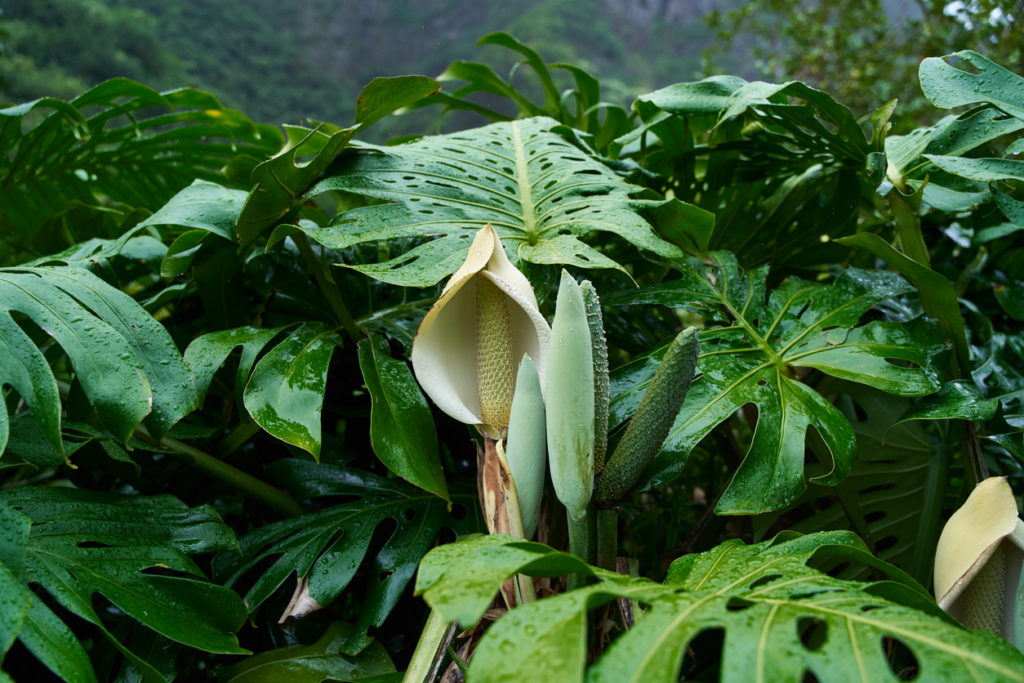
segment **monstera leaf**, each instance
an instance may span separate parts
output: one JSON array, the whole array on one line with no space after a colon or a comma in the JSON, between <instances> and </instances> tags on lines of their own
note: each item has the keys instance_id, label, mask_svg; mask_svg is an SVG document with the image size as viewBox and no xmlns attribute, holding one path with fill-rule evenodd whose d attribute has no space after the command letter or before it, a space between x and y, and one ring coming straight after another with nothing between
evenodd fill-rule
<instances>
[{"instance_id":1,"label":"monstera leaf","mask_svg":"<svg viewBox=\"0 0 1024 683\"><path fill-rule=\"evenodd\" d=\"M798 82L781 83L749 82L734 76L716 76L697 82L675 84L640 96L635 106L645 122L618 140L628 153L639 156L643 165L668 177L675 196L714 213L716 226L710 248L734 251L744 265L792 263L800 268L840 260L830 239L854 230L862 194L872 192L884 172L884 159L872 147L855 117L829 95Z\"/></svg>"},{"instance_id":2,"label":"monstera leaf","mask_svg":"<svg viewBox=\"0 0 1024 683\"><path fill-rule=\"evenodd\" d=\"M70 360L76 380L81 384L103 426L115 437L125 442L142 419L158 436L195 407L197 402L194 385L189 371L166 329L130 297L84 269L69 267L42 267L0 269L0 385L11 385L31 409L46 439L58 451L62 451L60 432L61 407L57 383L45 354L52 337ZM8 432L8 411L0 407L0 453L5 448ZM39 328L33 330L26 320Z\"/></svg>"},{"instance_id":3,"label":"monstera leaf","mask_svg":"<svg viewBox=\"0 0 1024 683\"><path fill-rule=\"evenodd\" d=\"M100 84L67 103L51 97L0 110L0 191L4 197L0 226L5 241L24 255L49 253L61 248L53 243L57 231L42 229L45 222L76 207L92 208L111 204L155 210L178 190L198 178L224 181L223 166L240 155L259 160L281 145L281 134L273 127L256 124L240 112L222 106L213 95L198 90L182 89L159 93L130 79L118 78ZM103 212L89 211L88 220L77 222L75 226L95 232L93 225L103 222ZM43 113L47 116L34 126L24 126L24 120ZM91 235L74 235L74 242Z\"/></svg>"},{"instance_id":4,"label":"monstera leaf","mask_svg":"<svg viewBox=\"0 0 1024 683\"><path fill-rule=\"evenodd\" d=\"M352 501L268 525L240 538L243 555L224 553L215 560L215 571L230 587L251 574L256 567L261 568L244 599L252 612L277 591L294 572L301 584L296 591L312 609L329 604L345 590L365 561L375 531L384 524L395 525L372 562L369 583L364 589L362 612L343 651L353 655L368 644L367 627L380 625L392 610L415 571L416 565L432 544L443 523L450 522L445 501L396 480L390 480L349 468L288 459L271 466L271 471L290 483L300 499L330 496L359 497ZM292 608L290 615L301 616L304 612Z\"/></svg>"},{"instance_id":5,"label":"monstera leaf","mask_svg":"<svg viewBox=\"0 0 1024 683\"><path fill-rule=\"evenodd\" d=\"M100 594L130 618L175 641L210 652L244 654L232 634L244 623L245 609L235 592L209 582L188 555L235 548L234 536L211 507L189 508L173 497L118 496L65 488L21 487L0 493L0 581L4 597L0 604L0 652L5 651L16 638L47 667L66 680L91 681L97 680L84 647L72 631L78 622L66 622L29 588L36 584L64 609L92 624L139 669L147 681L166 680L152 666L116 639L92 602Z\"/></svg>"},{"instance_id":6,"label":"monstera leaf","mask_svg":"<svg viewBox=\"0 0 1024 683\"><path fill-rule=\"evenodd\" d=\"M579 559L538 544L503 536L488 536L435 549L424 558L416 589L444 618L468 626L479 620L503 581L518 572L534 576L549 576L572 571L594 574L600 583L525 605L509 612L489 628L470 660L469 679L481 682L512 680L624 681L720 680L726 683L755 680L886 681L904 680L903 674L929 681L993 680L1024 681L1024 656L1006 642L983 631L967 631L947 618L918 584L898 570L872 557L862 542L850 532L821 533L803 536L789 532L750 547L735 539L702 554L685 556L673 562L664 585L585 566ZM631 628L617 638L602 656L587 667L587 613L617 598L629 599L642 613ZM826 561L860 564L888 575L891 580L872 583L836 579L815 567ZM720 652L698 638L725 633Z\"/></svg>"},{"instance_id":7,"label":"monstera leaf","mask_svg":"<svg viewBox=\"0 0 1024 683\"><path fill-rule=\"evenodd\" d=\"M379 280L405 286L426 286L439 282L463 263L474 235L487 223L494 225L512 259L541 264L565 264L585 268L619 268L623 267L580 239L595 230L612 233L640 248L665 258L681 257L679 248L659 238L638 210L665 204L635 197L642 189L624 182L617 174L554 132L557 121L540 117L496 124L455 134L423 138L417 142L388 147L366 146L340 159L337 172L310 189L309 198L336 190L385 201L339 213L326 228L303 227L312 238L331 248L343 248L366 242L388 240L398 248L401 239L426 239L407 251L379 263L352 264L348 266Z\"/></svg>"},{"instance_id":8,"label":"monstera leaf","mask_svg":"<svg viewBox=\"0 0 1024 683\"><path fill-rule=\"evenodd\" d=\"M605 303L656 303L695 310L710 323L701 333L699 371L665 443L645 475L647 487L666 482L678 475L686 455L716 426L750 403L757 408L757 421L749 451L717 506L719 514L759 513L784 507L803 491L804 443L808 427L815 428L831 455L831 466L813 481L832 484L845 478L854 455L854 435L848 421L826 398L800 380L812 370L906 396L930 394L940 388L932 359L941 349L930 327L875 321L860 325L860 320L874 305L913 289L895 273L847 269L829 286L790 278L768 295L766 289L767 267L743 273L730 253L718 252L710 256L710 265L693 260L680 278L649 289L604 298ZM617 371L613 384L612 422L620 422L634 412L657 364L644 357Z\"/></svg>"}]
</instances>

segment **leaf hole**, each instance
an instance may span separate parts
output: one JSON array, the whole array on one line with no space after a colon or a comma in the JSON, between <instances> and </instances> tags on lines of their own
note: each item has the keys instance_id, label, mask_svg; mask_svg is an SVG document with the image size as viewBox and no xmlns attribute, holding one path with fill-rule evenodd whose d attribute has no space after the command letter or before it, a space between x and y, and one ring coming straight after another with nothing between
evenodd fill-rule
<instances>
[{"instance_id":1,"label":"leaf hole","mask_svg":"<svg viewBox=\"0 0 1024 683\"><path fill-rule=\"evenodd\" d=\"M878 521L886 517L886 512L882 510L877 510L866 514L864 517L866 522L871 523Z\"/></svg>"},{"instance_id":2,"label":"leaf hole","mask_svg":"<svg viewBox=\"0 0 1024 683\"><path fill-rule=\"evenodd\" d=\"M875 549L876 553L887 550L891 548L896 545L898 541L897 537L893 536L888 536L878 541L875 545Z\"/></svg>"},{"instance_id":3,"label":"leaf hole","mask_svg":"<svg viewBox=\"0 0 1024 683\"><path fill-rule=\"evenodd\" d=\"M782 577L781 574L776 573L774 574L769 574L761 577L756 580L749 585L749 589L753 590L760 587L772 582Z\"/></svg>"},{"instance_id":4,"label":"leaf hole","mask_svg":"<svg viewBox=\"0 0 1024 683\"><path fill-rule=\"evenodd\" d=\"M796 623L797 633L804 647L811 651L816 651L820 649L827 640L828 634L828 626L826 622L821 619L813 617L800 617Z\"/></svg>"},{"instance_id":5,"label":"leaf hole","mask_svg":"<svg viewBox=\"0 0 1024 683\"><path fill-rule=\"evenodd\" d=\"M737 597L731 597L726 604L726 609L731 612L737 612L746 610L755 605L754 602Z\"/></svg>"},{"instance_id":6,"label":"leaf hole","mask_svg":"<svg viewBox=\"0 0 1024 683\"><path fill-rule=\"evenodd\" d=\"M406 521L411 521L416 518L417 514L416 510L412 508L407 508L404 512L404 517Z\"/></svg>"},{"instance_id":7,"label":"leaf hole","mask_svg":"<svg viewBox=\"0 0 1024 683\"><path fill-rule=\"evenodd\" d=\"M390 570L382 571L378 574L378 580L381 584L385 582L395 573Z\"/></svg>"},{"instance_id":8,"label":"leaf hole","mask_svg":"<svg viewBox=\"0 0 1024 683\"><path fill-rule=\"evenodd\" d=\"M686 646L685 651L676 680L706 680L710 681L719 680L725 633L724 627L705 629L692 638Z\"/></svg>"},{"instance_id":9,"label":"leaf hole","mask_svg":"<svg viewBox=\"0 0 1024 683\"><path fill-rule=\"evenodd\" d=\"M83 541L76 544L77 548L108 548L113 546L96 541Z\"/></svg>"},{"instance_id":10,"label":"leaf hole","mask_svg":"<svg viewBox=\"0 0 1024 683\"><path fill-rule=\"evenodd\" d=\"M917 679L920 671L918 660L913 653L902 641L885 635L881 640L881 644L891 671L900 681L912 681Z\"/></svg>"},{"instance_id":11,"label":"leaf hole","mask_svg":"<svg viewBox=\"0 0 1024 683\"><path fill-rule=\"evenodd\" d=\"M813 672L809 670L805 670L801 679L801 683L820 683L819 679Z\"/></svg>"}]
</instances>

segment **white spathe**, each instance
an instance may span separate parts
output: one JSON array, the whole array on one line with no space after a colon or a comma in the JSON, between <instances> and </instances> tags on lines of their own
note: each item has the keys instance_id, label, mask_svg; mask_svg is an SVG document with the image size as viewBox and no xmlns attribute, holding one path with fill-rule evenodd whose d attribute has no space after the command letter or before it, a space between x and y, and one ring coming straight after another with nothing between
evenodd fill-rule
<instances>
[{"instance_id":1,"label":"white spathe","mask_svg":"<svg viewBox=\"0 0 1024 683\"><path fill-rule=\"evenodd\" d=\"M421 323L413 343L411 356L414 373L423 389L441 410L458 421L474 425L483 425L480 400L479 366L477 359L478 320L476 295L479 278L486 278L505 294L509 314L512 367L517 367L524 354L530 355L543 382L550 330L539 310L535 294L527 278L511 264L493 227L489 224L477 233L465 261L447 282L440 296ZM508 393L510 400L514 388L509 386Z\"/></svg>"},{"instance_id":2,"label":"white spathe","mask_svg":"<svg viewBox=\"0 0 1024 683\"><path fill-rule=\"evenodd\" d=\"M987 615L992 630L1020 648L1024 645L1024 615L1017 614L1021 607L1024 588L1021 574L1024 563L1024 521L1019 520L1015 498L1005 477L991 477L978 484L965 502L950 518L943 529L936 547L934 575L934 590L939 606L959 620L976 628L977 612L995 609L1002 613ZM979 581L985 581L984 590L989 595L969 594L967 589ZM989 577L982 573L990 562L999 562L998 570Z\"/></svg>"}]
</instances>

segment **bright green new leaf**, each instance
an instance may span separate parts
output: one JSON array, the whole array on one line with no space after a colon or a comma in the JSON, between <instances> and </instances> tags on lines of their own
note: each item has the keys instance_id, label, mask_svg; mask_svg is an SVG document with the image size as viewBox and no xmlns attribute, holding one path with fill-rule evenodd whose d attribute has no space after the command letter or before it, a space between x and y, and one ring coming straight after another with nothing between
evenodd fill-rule
<instances>
[{"instance_id":1,"label":"bright green new leaf","mask_svg":"<svg viewBox=\"0 0 1024 683\"><path fill-rule=\"evenodd\" d=\"M940 388L932 360L941 350L929 328L876 321L860 325L860 318L878 303L911 290L905 280L889 272L848 269L829 286L790 278L771 293L766 292L767 267L743 273L729 253L717 252L710 256L711 266L694 261L678 280L604 301L608 303L657 303L695 310L710 320L724 320L724 325L707 325L700 335L701 355L697 375L661 452L655 458L639 485L647 487L670 481L680 472L685 457L705 435L748 403L757 406L757 423L749 450L716 508L720 514L751 514L784 507L804 490L803 474L806 430L813 426L831 453L831 467L812 481L835 484L848 473L854 452L853 435L848 421L822 395L798 380L811 369L901 395L925 395ZM635 411L655 367L644 358L617 371L613 384L612 423L621 422Z\"/></svg>"},{"instance_id":2,"label":"bright green new leaf","mask_svg":"<svg viewBox=\"0 0 1024 683\"><path fill-rule=\"evenodd\" d=\"M965 630L945 617L923 589L899 570L872 557L865 545L849 531L800 536L789 532L750 547L735 539L704 553L684 556L673 563L664 585L589 568L600 583L518 607L490 626L471 659L469 676L473 681L538 680L657 683L687 679L705 680L712 675L727 683L755 680L797 680L809 673L820 680L895 681L905 666L913 667L918 679L939 681L986 680L1024 681L1024 657L1007 643L982 632ZM418 590L446 619L474 623L506 577L516 572L539 576L582 570L578 559L543 546L498 535L437 548L424 558ZM587 613L617 598L627 598L644 607L635 624L587 668ZM883 571L891 580L872 583L836 579L814 567L831 559ZM700 634L725 631L721 651L692 650Z\"/></svg>"},{"instance_id":3,"label":"bright green new leaf","mask_svg":"<svg viewBox=\"0 0 1024 683\"><path fill-rule=\"evenodd\" d=\"M372 402L370 432L370 438L376 455L390 470L411 483L446 500L448 495L444 474L441 467L436 430L428 405L406 362L392 359L386 340L376 335L358 342L359 365Z\"/></svg>"},{"instance_id":4,"label":"bright green new leaf","mask_svg":"<svg viewBox=\"0 0 1024 683\"><path fill-rule=\"evenodd\" d=\"M321 414L326 385L327 373L333 351L341 342L334 329L317 322L308 322L303 324L261 358L253 370L243 394L244 405L251 416L263 429L278 438L301 448L318 458L321 444Z\"/></svg>"},{"instance_id":5,"label":"bright green new leaf","mask_svg":"<svg viewBox=\"0 0 1024 683\"><path fill-rule=\"evenodd\" d=\"M489 222L497 230L511 259L543 264L566 264L584 268L622 268L581 239L593 231L610 232L642 249L668 259L681 256L681 250L659 238L638 211L651 202L633 198L641 189L622 180L618 175L553 131L558 122L542 117L491 125L451 135L427 137L412 143L387 147L364 146L343 158L337 174L325 178L308 193L309 198L331 191L343 191L389 202L354 209L338 214L327 228L307 228L308 235L326 246L339 249L362 243L390 239L397 248L401 238L428 238L403 253L377 263L345 264L352 268L383 281L406 286L427 286L442 280L463 263L474 235Z\"/></svg>"}]
</instances>

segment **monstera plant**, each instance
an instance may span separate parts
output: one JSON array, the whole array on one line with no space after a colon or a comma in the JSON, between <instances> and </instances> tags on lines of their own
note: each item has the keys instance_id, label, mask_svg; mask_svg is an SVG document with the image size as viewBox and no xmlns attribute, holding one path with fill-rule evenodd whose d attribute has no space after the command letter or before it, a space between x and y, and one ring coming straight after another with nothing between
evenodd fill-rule
<instances>
[{"instance_id":1,"label":"monstera plant","mask_svg":"<svg viewBox=\"0 0 1024 683\"><path fill-rule=\"evenodd\" d=\"M484 62L457 61L439 76L381 77L365 86L349 123L259 124L196 89L159 92L120 78L66 101L48 98L0 110L0 680L453 681L1024 680L1019 504L1024 487L1024 161L1024 79L973 52L923 60L920 73L923 94L938 108L933 126L891 131L892 101L863 119L805 83L762 83L725 75L659 88L622 107L604 100L598 79L576 65L548 64L531 48L500 32L480 41L518 62L507 78ZM439 120L429 133L375 145L363 131L385 117L433 107Z\"/></svg>"}]
</instances>

